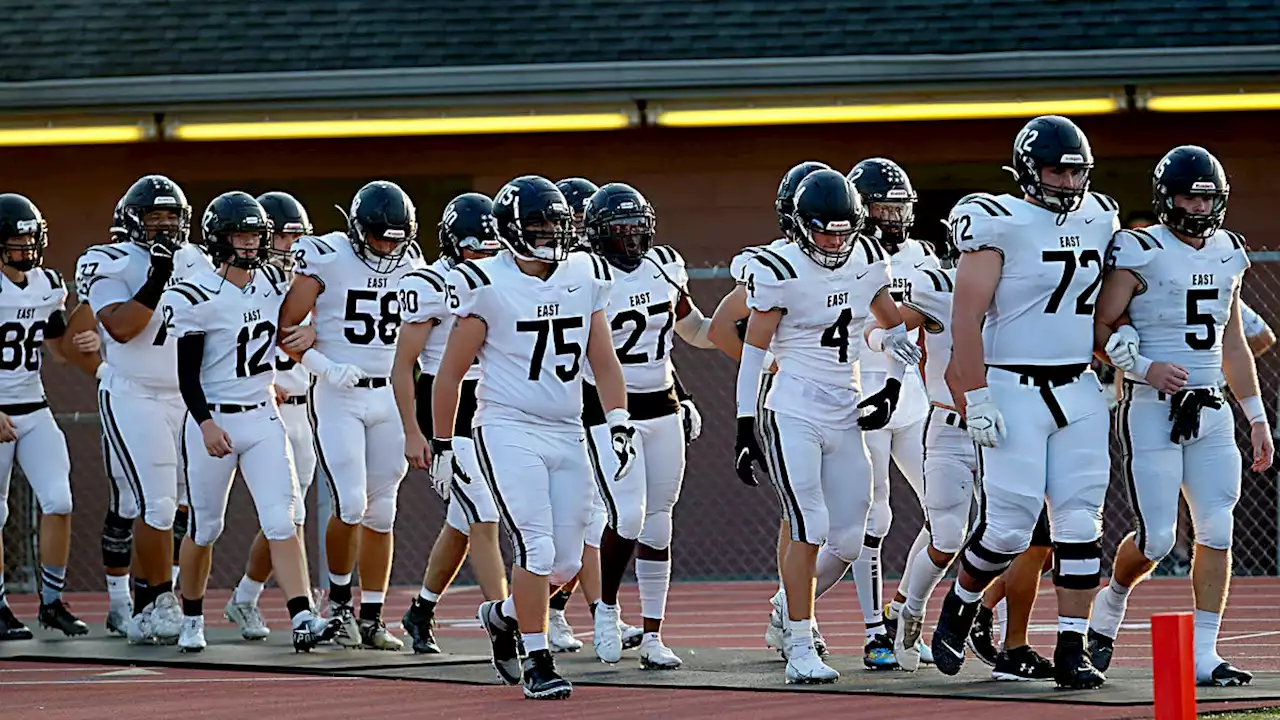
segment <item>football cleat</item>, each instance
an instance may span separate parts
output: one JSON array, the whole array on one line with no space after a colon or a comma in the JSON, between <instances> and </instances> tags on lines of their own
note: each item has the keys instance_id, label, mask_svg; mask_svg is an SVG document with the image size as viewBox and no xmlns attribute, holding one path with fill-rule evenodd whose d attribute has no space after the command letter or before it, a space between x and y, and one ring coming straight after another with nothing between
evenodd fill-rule
<instances>
[{"instance_id":1,"label":"football cleat","mask_svg":"<svg viewBox=\"0 0 1280 720\"><path fill-rule=\"evenodd\" d=\"M155 644L155 639L152 630L152 623L153 605L149 605L130 618L126 625L126 635L128 643L132 645L147 644Z\"/></svg>"},{"instance_id":2,"label":"football cleat","mask_svg":"<svg viewBox=\"0 0 1280 720\"><path fill-rule=\"evenodd\" d=\"M335 603L331 601L329 605L330 617L339 621L339 627L336 633L332 636L334 641L340 646L348 648L354 648L362 646L363 642L360 632L360 627L355 615L354 609L351 603Z\"/></svg>"},{"instance_id":3,"label":"football cleat","mask_svg":"<svg viewBox=\"0 0 1280 720\"><path fill-rule=\"evenodd\" d=\"M674 670L682 667L682 660L663 644L659 636L642 641L639 652L641 668L647 670Z\"/></svg>"},{"instance_id":4,"label":"football cleat","mask_svg":"<svg viewBox=\"0 0 1280 720\"><path fill-rule=\"evenodd\" d=\"M764 638L767 647L776 651L786 660L786 652L784 639L785 635L785 625L780 598L780 592L771 599L772 607Z\"/></svg>"},{"instance_id":5,"label":"football cleat","mask_svg":"<svg viewBox=\"0 0 1280 720\"><path fill-rule=\"evenodd\" d=\"M165 592L155 599L151 615L151 627L152 635L158 644L171 645L177 643L181 630L183 617L177 597L171 592Z\"/></svg>"},{"instance_id":6,"label":"football cleat","mask_svg":"<svg viewBox=\"0 0 1280 720\"><path fill-rule=\"evenodd\" d=\"M548 616L548 643L551 650L556 653L565 652L576 652L582 649L583 643L574 636L574 631L566 619L564 611L551 609Z\"/></svg>"},{"instance_id":7,"label":"football cleat","mask_svg":"<svg viewBox=\"0 0 1280 720\"><path fill-rule=\"evenodd\" d=\"M254 603L237 603L233 594L224 609L224 617L238 627L243 639L248 640L263 640L269 636L270 632L264 621L258 606Z\"/></svg>"},{"instance_id":8,"label":"football cleat","mask_svg":"<svg viewBox=\"0 0 1280 720\"><path fill-rule=\"evenodd\" d=\"M567 699L572 691L572 684L560 676L556 669L554 659L548 649L531 652L523 661L523 690L525 698L534 700Z\"/></svg>"},{"instance_id":9,"label":"football cleat","mask_svg":"<svg viewBox=\"0 0 1280 720\"><path fill-rule=\"evenodd\" d=\"M1235 667L1228 662L1224 661L1215 667L1208 678L1197 678L1197 684L1204 686L1233 687L1249 685L1253 678L1253 674Z\"/></svg>"},{"instance_id":10,"label":"football cleat","mask_svg":"<svg viewBox=\"0 0 1280 720\"><path fill-rule=\"evenodd\" d=\"M864 666L871 670L889 670L898 668L898 662L894 654L894 639L886 633L880 633L869 638L864 647Z\"/></svg>"},{"instance_id":11,"label":"football cleat","mask_svg":"<svg viewBox=\"0 0 1280 720\"><path fill-rule=\"evenodd\" d=\"M359 624L359 631L363 647L373 649L397 652L403 649L404 643L387 629L385 623L381 620L360 619Z\"/></svg>"},{"instance_id":12,"label":"football cleat","mask_svg":"<svg viewBox=\"0 0 1280 720\"><path fill-rule=\"evenodd\" d=\"M127 626L132 615L132 604L129 600L111 601L105 623L109 636L127 637Z\"/></svg>"},{"instance_id":13,"label":"football cleat","mask_svg":"<svg viewBox=\"0 0 1280 720\"><path fill-rule=\"evenodd\" d=\"M923 624L923 619L909 614L904 608L900 617L895 623L896 627L896 633L894 639L894 652L899 668L908 672L917 672L921 659L921 639Z\"/></svg>"},{"instance_id":14,"label":"football cleat","mask_svg":"<svg viewBox=\"0 0 1280 720\"><path fill-rule=\"evenodd\" d=\"M40 605L38 619L41 627L60 631L68 636L74 636L85 635L89 633L89 626L72 614L61 599L55 599L52 603Z\"/></svg>"},{"instance_id":15,"label":"football cleat","mask_svg":"<svg viewBox=\"0 0 1280 720\"><path fill-rule=\"evenodd\" d=\"M433 610L427 608L420 597L415 597L411 606L402 617L402 627L411 638L413 651L417 654L438 654L442 652L434 636L435 620Z\"/></svg>"},{"instance_id":16,"label":"football cleat","mask_svg":"<svg viewBox=\"0 0 1280 720\"><path fill-rule=\"evenodd\" d=\"M791 654L787 661L786 674L786 684L827 684L836 682L839 678L839 672L825 664L815 653L801 652Z\"/></svg>"},{"instance_id":17,"label":"football cleat","mask_svg":"<svg viewBox=\"0 0 1280 720\"><path fill-rule=\"evenodd\" d=\"M999 654L994 636L994 614L992 610L984 606L980 606L975 617L975 620L967 638L968 647L980 661L989 666L994 666Z\"/></svg>"},{"instance_id":18,"label":"football cleat","mask_svg":"<svg viewBox=\"0 0 1280 720\"><path fill-rule=\"evenodd\" d=\"M932 637L931 647L936 667L945 675L953 676L959 673L964 661L966 641L980 605L978 601L966 604L956 595L954 586L945 597L938 623Z\"/></svg>"},{"instance_id":19,"label":"football cleat","mask_svg":"<svg viewBox=\"0 0 1280 720\"><path fill-rule=\"evenodd\" d=\"M1086 651L1084 636L1073 632L1059 632L1054 654L1053 664L1055 671L1055 679L1058 689L1071 690L1091 689L1099 687L1106 682L1106 676L1092 664Z\"/></svg>"},{"instance_id":20,"label":"football cleat","mask_svg":"<svg viewBox=\"0 0 1280 720\"><path fill-rule=\"evenodd\" d=\"M341 620L337 618L325 619L305 611L294 618L292 632L292 643L296 653L301 652L309 652L318 644L333 638L342 626Z\"/></svg>"},{"instance_id":21,"label":"football cleat","mask_svg":"<svg viewBox=\"0 0 1280 720\"><path fill-rule=\"evenodd\" d=\"M1023 646L1001 652L998 656L991 675L992 679L1002 681L1042 681L1055 679L1055 671L1053 663L1029 646Z\"/></svg>"},{"instance_id":22,"label":"football cleat","mask_svg":"<svg viewBox=\"0 0 1280 720\"><path fill-rule=\"evenodd\" d=\"M819 657L824 659L828 657L829 653L825 639L821 634L818 627L815 615L811 620L811 626L815 652L817 653Z\"/></svg>"},{"instance_id":23,"label":"football cleat","mask_svg":"<svg viewBox=\"0 0 1280 720\"><path fill-rule=\"evenodd\" d=\"M1100 671L1106 672L1113 658L1114 650L1114 640L1092 629L1088 630L1088 650L1092 664Z\"/></svg>"},{"instance_id":24,"label":"football cleat","mask_svg":"<svg viewBox=\"0 0 1280 720\"><path fill-rule=\"evenodd\" d=\"M620 621L620 628L622 640L622 649L625 650L633 649L639 646L643 639L644 632L642 628L630 625Z\"/></svg>"},{"instance_id":25,"label":"football cleat","mask_svg":"<svg viewBox=\"0 0 1280 720\"><path fill-rule=\"evenodd\" d=\"M594 626L593 645L598 658L603 662L610 664L614 664L620 661L622 646L618 605L607 605L602 601L597 603L594 619Z\"/></svg>"},{"instance_id":26,"label":"football cleat","mask_svg":"<svg viewBox=\"0 0 1280 720\"><path fill-rule=\"evenodd\" d=\"M21 640L33 639L33 632L15 616L7 604L0 604L0 641Z\"/></svg>"},{"instance_id":27,"label":"football cleat","mask_svg":"<svg viewBox=\"0 0 1280 720\"><path fill-rule=\"evenodd\" d=\"M521 683L521 654L519 648L519 635L514 621L507 620L505 629L492 619L494 615L500 615L500 601L486 601L479 606L477 615L490 640L492 664L499 677L505 684L514 685ZM552 664L552 674L554 674L554 664ZM530 692L526 686L526 693Z\"/></svg>"},{"instance_id":28,"label":"football cleat","mask_svg":"<svg viewBox=\"0 0 1280 720\"><path fill-rule=\"evenodd\" d=\"M188 617L184 616L181 623L180 632L177 643L180 652L189 653L200 653L207 647L204 631L204 616Z\"/></svg>"}]
</instances>

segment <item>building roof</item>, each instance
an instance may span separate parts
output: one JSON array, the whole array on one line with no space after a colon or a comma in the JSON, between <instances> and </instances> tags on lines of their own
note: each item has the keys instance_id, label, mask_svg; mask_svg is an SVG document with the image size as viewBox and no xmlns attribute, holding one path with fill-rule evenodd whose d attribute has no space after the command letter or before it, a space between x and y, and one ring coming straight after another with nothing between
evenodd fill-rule
<instances>
[{"instance_id":1,"label":"building roof","mask_svg":"<svg viewBox=\"0 0 1280 720\"><path fill-rule=\"evenodd\" d=\"M1269 0L1183 0L1174 3L1151 0L899 0L892 2L809 0L627 0L508 0L486 3L428 0L112 0L12 0L6 3L5 32L0 37L0 83L96 78L419 68L453 68L504 65L860 56L884 56L1280 45L1280 4Z\"/></svg>"}]
</instances>

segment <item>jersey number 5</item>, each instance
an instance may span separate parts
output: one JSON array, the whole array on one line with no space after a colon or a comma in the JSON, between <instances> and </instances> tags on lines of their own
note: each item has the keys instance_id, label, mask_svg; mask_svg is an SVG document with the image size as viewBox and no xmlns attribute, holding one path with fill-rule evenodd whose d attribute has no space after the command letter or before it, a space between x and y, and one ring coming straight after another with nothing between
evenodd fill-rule
<instances>
[{"instance_id":1,"label":"jersey number 5","mask_svg":"<svg viewBox=\"0 0 1280 720\"><path fill-rule=\"evenodd\" d=\"M542 371L542 365L547 349L549 335L553 335L556 356L571 356L571 364L567 367L563 365L556 365L555 371L560 380L567 383L573 381L579 375L582 350L581 344L566 340L564 333L568 330L582 328L585 320L580 316L562 318L520 321L516 322L516 331L536 333L536 337L528 375L530 381L539 381Z\"/></svg>"},{"instance_id":2,"label":"jersey number 5","mask_svg":"<svg viewBox=\"0 0 1280 720\"><path fill-rule=\"evenodd\" d=\"M1193 349L1200 350L1212 349L1216 342L1216 326L1213 315L1199 311L1199 302L1204 301L1216 301L1219 297L1219 288L1214 288L1187 289L1186 300L1186 322L1189 327L1205 328L1205 337L1201 338L1198 331L1186 332L1185 337L1187 345Z\"/></svg>"},{"instance_id":3,"label":"jersey number 5","mask_svg":"<svg viewBox=\"0 0 1280 720\"><path fill-rule=\"evenodd\" d=\"M1042 258L1044 262L1062 263L1063 267L1062 275L1045 308L1044 313L1057 313L1077 269L1077 255L1070 250L1042 251ZM1075 300L1075 315L1093 315L1095 296L1102 279L1102 257L1096 249L1086 249L1079 254L1078 267L1083 269L1093 265L1096 269L1096 277Z\"/></svg>"}]
</instances>

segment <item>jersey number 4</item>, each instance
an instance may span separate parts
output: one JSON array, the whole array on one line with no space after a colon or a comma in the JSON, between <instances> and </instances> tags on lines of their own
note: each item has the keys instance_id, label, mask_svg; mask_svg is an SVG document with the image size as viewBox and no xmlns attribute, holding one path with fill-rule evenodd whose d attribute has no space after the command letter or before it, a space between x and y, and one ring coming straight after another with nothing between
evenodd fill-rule
<instances>
[{"instance_id":1,"label":"jersey number 4","mask_svg":"<svg viewBox=\"0 0 1280 720\"><path fill-rule=\"evenodd\" d=\"M632 324L632 330L624 342L616 351L620 364L643 364L651 361L648 352L633 352L647 326L647 318L666 315L666 320L659 333L656 353L653 359L660 360L665 357L667 350L667 340L675 322L675 314L670 302L647 306L643 315L638 309L629 309L618 314L611 320L611 328L615 331L621 330L628 324Z\"/></svg>"},{"instance_id":2,"label":"jersey number 4","mask_svg":"<svg viewBox=\"0 0 1280 720\"><path fill-rule=\"evenodd\" d=\"M820 340L820 345L824 347L832 347L838 349L838 360L842 363L849 362L848 352L849 344L849 326L852 320L852 311L848 308L843 308L836 321L825 329Z\"/></svg>"},{"instance_id":3,"label":"jersey number 4","mask_svg":"<svg viewBox=\"0 0 1280 720\"><path fill-rule=\"evenodd\" d=\"M29 328L18 322L8 322L0 325L0 370L12 371L22 369L33 372L41 370L41 346L43 342L43 335L46 325L45 321L36 321Z\"/></svg>"},{"instance_id":4,"label":"jersey number 4","mask_svg":"<svg viewBox=\"0 0 1280 720\"><path fill-rule=\"evenodd\" d=\"M1078 315L1093 315L1095 296L1102 279L1102 257L1096 249L1086 249L1079 254L1078 263L1076 254L1070 250L1042 251L1042 258L1045 263L1061 263L1063 267L1061 277L1057 285L1045 307L1044 313L1057 313L1076 272L1077 266L1082 269L1092 266L1096 267L1096 277L1076 298L1074 312Z\"/></svg>"},{"instance_id":5,"label":"jersey number 4","mask_svg":"<svg viewBox=\"0 0 1280 720\"><path fill-rule=\"evenodd\" d=\"M579 316L561 318L519 321L516 324L516 332L536 334L528 376L530 381L540 381L543 361L547 350L549 336L553 336L556 356L569 356L572 360L567 367L562 364L556 365L555 372L560 380L567 383L576 379L580 371L582 348L579 343L567 340L565 336L565 331L584 327L584 318Z\"/></svg>"},{"instance_id":6,"label":"jersey number 4","mask_svg":"<svg viewBox=\"0 0 1280 720\"><path fill-rule=\"evenodd\" d=\"M344 328L344 336L351 343L357 345L370 345L376 339L385 345L395 345L401 321L397 293L393 291L380 294L371 290L351 290L347 292L344 319L349 323L358 323L357 327L349 325ZM378 314L362 311L361 303L378 303Z\"/></svg>"}]
</instances>

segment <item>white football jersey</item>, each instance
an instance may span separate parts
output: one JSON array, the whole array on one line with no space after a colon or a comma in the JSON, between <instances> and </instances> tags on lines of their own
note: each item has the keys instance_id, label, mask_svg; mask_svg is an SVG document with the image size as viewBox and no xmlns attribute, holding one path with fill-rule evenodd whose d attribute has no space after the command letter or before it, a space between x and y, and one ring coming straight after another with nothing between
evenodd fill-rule
<instances>
[{"instance_id":1,"label":"white football jersey","mask_svg":"<svg viewBox=\"0 0 1280 720\"><path fill-rule=\"evenodd\" d=\"M778 309L784 311L770 346L780 366L765 407L779 413L846 426L856 422L858 385L853 371L864 343L858 334L870 314L870 305L876 295L890 286L891 278L884 251L873 240L859 236L852 257L842 267L832 270L819 266L795 243L758 252L747 264L747 306L760 313Z\"/></svg>"},{"instance_id":2,"label":"white football jersey","mask_svg":"<svg viewBox=\"0 0 1280 720\"><path fill-rule=\"evenodd\" d=\"M1003 257L1002 273L983 326L984 358L987 365L1022 365L1053 366L1087 364L1092 360L1094 306L1101 284L1105 254L1112 234L1119 228L1117 203L1102 194L1089 193L1081 209L1068 215L1060 225L1056 213L1011 195L976 199L955 209L954 239L961 253L992 249Z\"/></svg>"},{"instance_id":3,"label":"white football jersey","mask_svg":"<svg viewBox=\"0 0 1280 720\"><path fill-rule=\"evenodd\" d=\"M282 349L277 346L275 360L275 385L289 397L305 395L309 387L311 379L311 373L300 363L294 360ZM263 271L274 277L278 277L281 284L287 285L289 278L287 272L272 265L263 266ZM309 314L300 324L305 325L311 325L311 317Z\"/></svg>"},{"instance_id":4,"label":"white football jersey","mask_svg":"<svg viewBox=\"0 0 1280 720\"><path fill-rule=\"evenodd\" d=\"M630 273L620 270L600 257L605 279L611 282L608 312L614 347L622 369L628 392L645 393L667 390L673 386L673 368L670 351L674 340L675 309L680 297L680 288L687 287L688 279L683 258L669 246L658 246L650 249L642 263ZM585 373L587 379L594 384L594 375L588 363Z\"/></svg>"},{"instance_id":5,"label":"white football jersey","mask_svg":"<svg viewBox=\"0 0 1280 720\"><path fill-rule=\"evenodd\" d=\"M61 277L56 271L45 268L36 268L27 272L25 286L15 285L7 276L0 273L0 405L35 403L45 400L40 372L42 364L42 347L48 322L52 316L61 311L65 311L67 291Z\"/></svg>"},{"instance_id":6,"label":"white football jersey","mask_svg":"<svg viewBox=\"0 0 1280 720\"><path fill-rule=\"evenodd\" d=\"M746 247L731 259L730 266L730 273L738 285L745 286L747 281L746 275L748 262L762 249L776 249L793 242L786 238L779 238L766 245ZM776 358L770 349L766 349L763 365L763 373L771 375L771 368Z\"/></svg>"},{"instance_id":7,"label":"white football jersey","mask_svg":"<svg viewBox=\"0 0 1280 720\"><path fill-rule=\"evenodd\" d=\"M952 407L957 407L945 379L945 371L950 361L952 350L951 318L954 293L955 268L947 269L923 267L914 270L910 294L902 300L903 305L920 313L925 319L923 326L926 358L924 373L926 389L930 401Z\"/></svg>"},{"instance_id":8,"label":"white football jersey","mask_svg":"<svg viewBox=\"0 0 1280 720\"><path fill-rule=\"evenodd\" d=\"M342 232L333 232L320 237L304 236L295 241L292 250L295 260L294 273L317 279L323 285L311 317L316 331L315 348L333 362L354 365L371 377L389 377L394 361L395 345L401 320L397 288L400 280L406 273L425 267L416 245L411 243L399 266L387 273L376 272L357 254L348 236Z\"/></svg>"},{"instance_id":9,"label":"white football jersey","mask_svg":"<svg viewBox=\"0 0 1280 720\"><path fill-rule=\"evenodd\" d=\"M166 307L172 307L172 335L177 338L193 334L204 334L204 352L201 370L201 385L209 404L251 405L270 400L269 388L275 380L275 353L277 338L277 318L287 287L281 271L271 269L255 272L250 283L242 289L212 271L200 273L174 285L165 292Z\"/></svg>"},{"instance_id":10,"label":"white football jersey","mask_svg":"<svg viewBox=\"0 0 1280 720\"><path fill-rule=\"evenodd\" d=\"M459 263L446 277L451 309L456 317L478 317L487 324L486 338L478 354L483 370L476 392L477 410L472 425L514 424L577 432L582 429L582 375L592 314L607 307L610 287L601 270L603 263L589 253L573 253L545 280L523 273L508 250L489 258Z\"/></svg>"},{"instance_id":11,"label":"white football jersey","mask_svg":"<svg viewBox=\"0 0 1280 720\"><path fill-rule=\"evenodd\" d=\"M1222 336L1229 317L1232 299L1242 282L1244 272L1249 266L1244 239L1233 231L1219 230L1207 239L1201 249L1197 250L1184 243L1161 225L1138 230L1124 230L1116 234L1108 255L1108 262L1113 268L1129 270L1139 279L1139 288L1127 307L1131 322L1140 337L1140 354L1153 361L1172 362L1186 369L1189 375L1187 387L1216 387L1222 370ZM1145 381L1132 373L1125 373L1131 380Z\"/></svg>"},{"instance_id":12,"label":"white football jersey","mask_svg":"<svg viewBox=\"0 0 1280 720\"><path fill-rule=\"evenodd\" d=\"M1242 300L1239 303L1243 330L1246 338L1252 338L1263 333L1267 326L1264 320L1250 307Z\"/></svg>"},{"instance_id":13,"label":"white football jersey","mask_svg":"<svg viewBox=\"0 0 1280 720\"><path fill-rule=\"evenodd\" d=\"M911 297L913 281L918 277L918 271L925 269L941 269L938 261L926 245L917 240L907 238L899 247L897 252L888 255L891 275L890 291L893 299L897 304L902 304ZM862 356L859 366L860 371L864 373L886 373L889 369L889 358L883 353L868 352ZM918 330L911 330L908 335L912 342L918 342L919 336ZM914 383L904 383L904 389L914 386ZM910 372L918 372L914 366L906 369ZM874 325L874 318L869 322Z\"/></svg>"},{"instance_id":14,"label":"white football jersey","mask_svg":"<svg viewBox=\"0 0 1280 720\"><path fill-rule=\"evenodd\" d=\"M143 331L126 343L120 343L102 330L102 354L112 371L103 383L111 391L111 378L117 376L162 393L177 393L176 345L170 331L173 311L162 299ZM150 268L150 252L132 241L90 247L78 260L76 276L78 297L88 301L95 315L106 307L131 300L145 282ZM174 257L174 268L167 287L200 273L213 271L211 261L197 245L187 244L179 248Z\"/></svg>"},{"instance_id":15,"label":"white football jersey","mask_svg":"<svg viewBox=\"0 0 1280 720\"><path fill-rule=\"evenodd\" d=\"M449 333L454 323L454 316L448 308L447 276L453 264L442 257L427 267L407 273L399 280L398 293L402 321L412 323L429 323L436 325L429 333L418 361L421 373L435 376L438 372ZM464 376L464 380L478 380L480 376L480 365L474 362Z\"/></svg>"}]
</instances>

